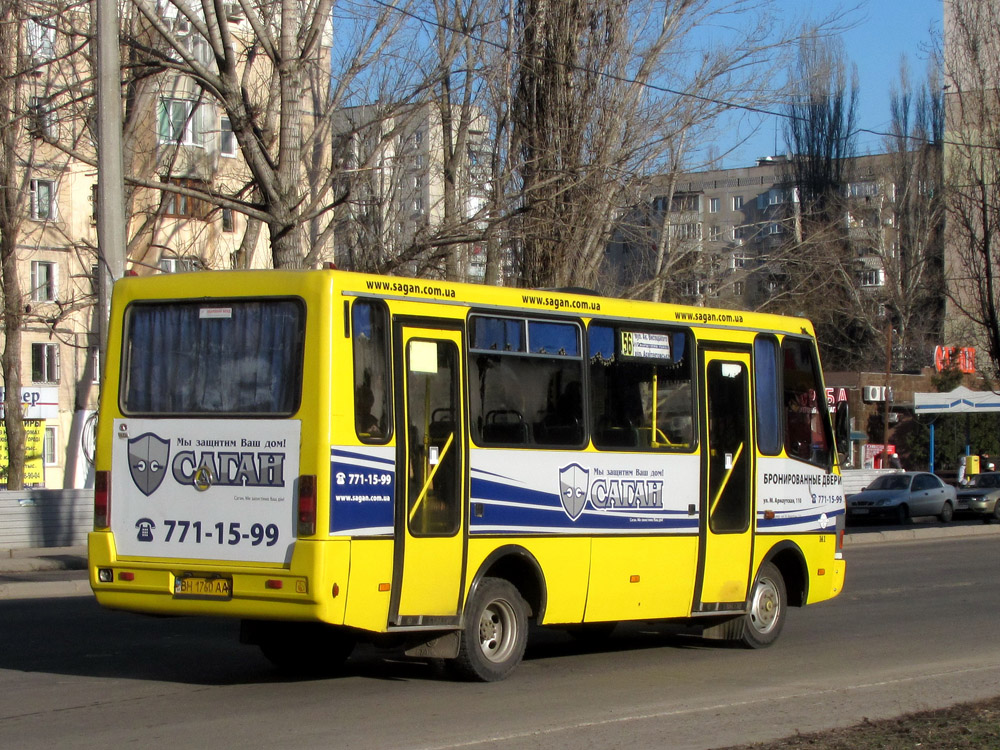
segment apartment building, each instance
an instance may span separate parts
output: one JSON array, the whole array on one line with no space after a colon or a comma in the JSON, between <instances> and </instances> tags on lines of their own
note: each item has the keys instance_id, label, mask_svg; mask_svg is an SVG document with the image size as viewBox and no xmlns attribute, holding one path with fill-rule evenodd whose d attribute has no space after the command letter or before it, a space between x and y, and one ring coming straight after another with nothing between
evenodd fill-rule
<instances>
[{"instance_id":1,"label":"apartment building","mask_svg":"<svg viewBox=\"0 0 1000 750\"><path fill-rule=\"evenodd\" d=\"M92 421L99 397L101 365L98 354L95 275L98 262L96 153L88 93L93 80L85 45L91 6L84 4L56 15L29 15L24 25L19 60L24 61L15 108L25 126L17 148L17 174L13 176L22 197L23 216L17 237L17 259L24 306L21 355L22 398L29 435L26 486L81 487L90 481L87 454L92 448ZM144 178L145 186L128 185L126 192L128 271L141 274L269 265L266 231L250 232L245 216L193 196L156 188L157 184L183 186L226 195L237 193L250 179L225 112L197 91L191 80L175 73L161 73L132 88L125 133L126 173ZM198 60L208 62L208 49L199 33L168 4L163 10L165 23ZM228 19L233 35L250 35L250 27L237 12ZM0 466L6 466L6 433L0 441Z\"/></svg>"},{"instance_id":2,"label":"apartment building","mask_svg":"<svg viewBox=\"0 0 1000 750\"><path fill-rule=\"evenodd\" d=\"M351 270L384 271L413 276L449 276L478 283L485 278L486 258L482 242L460 240L485 230L489 156L486 118L476 109L450 123L451 147L438 105L399 106L390 103L383 107L369 106L343 109L334 114L334 149L340 169L337 191L350 197L339 209L335 242L336 266ZM444 248L435 242L443 233L460 239ZM455 175L451 185L445 179L449 170Z\"/></svg>"},{"instance_id":3,"label":"apartment building","mask_svg":"<svg viewBox=\"0 0 1000 750\"><path fill-rule=\"evenodd\" d=\"M802 218L799 195L789 162L785 157L767 157L753 166L651 178L642 188L643 201L623 215L608 249L606 264L609 292L628 295L648 288L657 272L663 279L663 298L698 305L719 305L746 308L757 308L786 283L789 275L788 260L796 244L802 242ZM854 250L851 270L859 287L875 295L886 285L897 264L897 189L887 155L861 156L852 161L842 201L844 235Z\"/></svg>"}]
</instances>

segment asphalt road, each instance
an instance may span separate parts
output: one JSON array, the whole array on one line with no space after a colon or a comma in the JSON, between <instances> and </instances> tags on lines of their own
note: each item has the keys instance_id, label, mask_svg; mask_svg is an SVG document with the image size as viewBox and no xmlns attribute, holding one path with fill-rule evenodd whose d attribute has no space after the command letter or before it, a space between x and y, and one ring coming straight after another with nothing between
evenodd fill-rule
<instances>
[{"instance_id":1,"label":"asphalt road","mask_svg":"<svg viewBox=\"0 0 1000 750\"><path fill-rule=\"evenodd\" d=\"M600 646L582 646L559 632L535 632L526 660L508 681L489 685L454 682L437 665L405 660L395 653L363 649L350 660L346 677L291 682L280 677L253 648L237 644L235 623L196 619L161 619L104 611L89 597L0 600L0 746L13 748L208 747L219 750L266 747L381 748L715 748L838 726L1000 694L1000 534L981 537L857 546L850 550L846 592L834 601L791 612L779 642L769 650L749 651L712 644L663 626L625 625Z\"/></svg>"}]
</instances>

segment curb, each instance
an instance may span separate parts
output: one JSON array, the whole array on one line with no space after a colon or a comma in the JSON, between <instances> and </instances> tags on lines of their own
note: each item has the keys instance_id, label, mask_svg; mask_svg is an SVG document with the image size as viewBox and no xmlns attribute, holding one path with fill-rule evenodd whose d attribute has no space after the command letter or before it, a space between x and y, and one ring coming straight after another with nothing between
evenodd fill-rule
<instances>
[{"instance_id":1,"label":"curb","mask_svg":"<svg viewBox=\"0 0 1000 750\"><path fill-rule=\"evenodd\" d=\"M994 536L1000 534L1000 525L994 524L982 524L945 527L941 526L923 528L919 527L904 529L845 534L844 547L859 546L881 543L886 543L969 537Z\"/></svg>"},{"instance_id":2,"label":"curb","mask_svg":"<svg viewBox=\"0 0 1000 750\"><path fill-rule=\"evenodd\" d=\"M88 578L77 580L40 582L28 582L0 583L0 601L7 600L19 600L76 597L92 597L93 593Z\"/></svg>"}]
</instances>

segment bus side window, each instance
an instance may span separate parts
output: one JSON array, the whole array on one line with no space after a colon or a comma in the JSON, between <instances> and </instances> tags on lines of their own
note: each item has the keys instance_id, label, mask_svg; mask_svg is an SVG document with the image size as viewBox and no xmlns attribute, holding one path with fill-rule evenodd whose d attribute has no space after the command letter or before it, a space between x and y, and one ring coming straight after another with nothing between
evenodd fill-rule
<instances>
[{"instance_id":1,"label":"bus side window","mask_svg":"<svg viewBox=\"0 0 1000 750\"><path fill-rule=\"evenodd\" d=\"M510 446L559 447L582 446L585 438L584 422L583 371L580 327L574 322L555 321L474 314L469 321L470 418L473 441L480 446Z\"/></svg>"},{"instance_id":2,"label":"bus side window","mask_svg":"<svg viewBox=\"0 0 1000 750\"><path fill-rule=\"evenodd\" d=\"M780 455L782 444L782 432L781 428L783 403L781 402L778 378L778 343L775 337L768 335L759 335L754 342L754 377L756 400L756 426L758 447L763 455Z\"/></svg>"},{"instance_id":3,"label":"bus side window","mask_svg":"<svg viewBox=\"0 0 1000 750\"><path fill-rule=\"evenodd\" d=\"M694 446L694 413L688 340L685 332L674 329L643 332L656 337L662 353L656 357L623 357L615 341L622 336L621 327L595 323L588 328L592 437L595 448L612 450L626 449L688 451Z\"/></svg>"},{"instance_id":4,"label":"bus side window","mask_svg":"<svg viewBox=\"0 0 1000 750\"><path fill-rule=\"evenodd\" d=\"M829 466L831 461L831 439L825 399L819 376L819 366L810 341L786 337L782 344L782 376L785 424L785 449L789 456L823 466Z\"/></svg>"},{"instance_id":5,"label":"bus side window","mask_svg":"<svg viewBox=\"0 0 1000 750\"><path fill-rule=\"evenodd\" d=\"M384 304L375 301L357 300L352 307L352 332L353 348L355 428L360 441L368 443L383 443L389 439L391 428L389 401L389 356L388 315Z\"/></svg>"}]
</instances>

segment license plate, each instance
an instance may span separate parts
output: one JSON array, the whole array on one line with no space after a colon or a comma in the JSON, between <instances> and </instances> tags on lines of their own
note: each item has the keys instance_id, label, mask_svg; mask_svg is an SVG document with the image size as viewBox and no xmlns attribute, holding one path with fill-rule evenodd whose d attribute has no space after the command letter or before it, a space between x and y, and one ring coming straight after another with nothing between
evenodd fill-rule
<instances>
[{"instance_id":1,"label":"license plate","mask_svg":"<svg viewBox=\"0 0 1000 750\"><path fill-rule=\"evenodd\" d=\"M174 595L181 597L193 597L219 599L228 599L232 597L232 583L230 579L210 577L197 577L190 576L176 578L174 585Z\"/></svg>"},{"instance_id":2,"label":"license plate","mask_svg":"<svg viewBox=\"0 0 1000 750\"><path fill-rule=\"evenodd\" d=\"M855 515L865 515L869 513L869 509L865 508L860 508L850 511Z\"/></svg>"}]
</instances>

